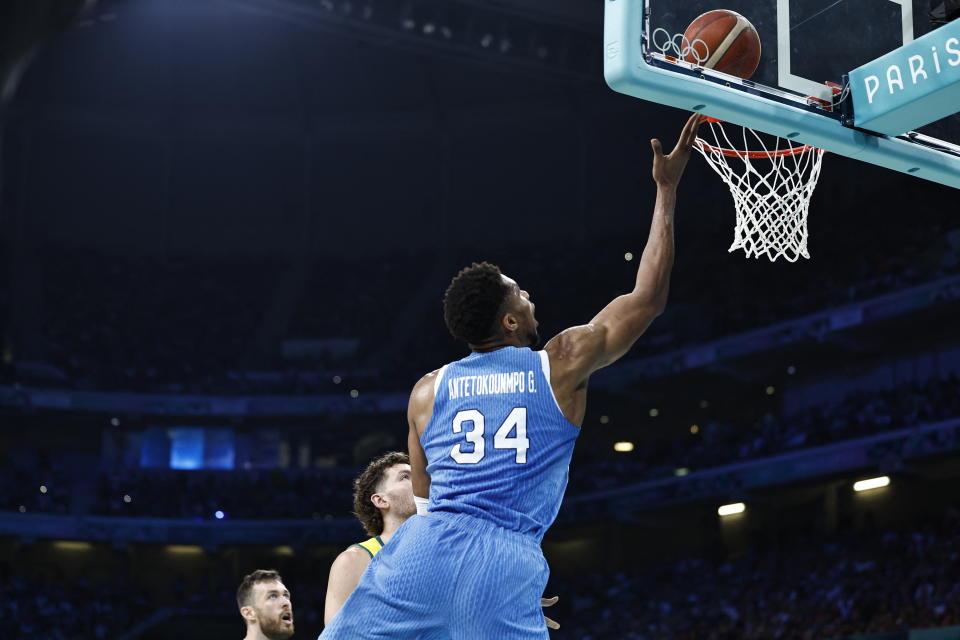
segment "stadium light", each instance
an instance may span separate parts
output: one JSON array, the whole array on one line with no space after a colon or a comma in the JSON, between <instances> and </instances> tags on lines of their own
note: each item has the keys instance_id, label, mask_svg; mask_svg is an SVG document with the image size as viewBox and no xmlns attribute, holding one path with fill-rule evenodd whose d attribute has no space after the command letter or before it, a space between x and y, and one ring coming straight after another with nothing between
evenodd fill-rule
<instances>
[{"instance_id":1,"label":"stadium light","mask_svg":"<svg viewBox=\"0 0 960 640\"><path fill-rule=\"evenodd\" d=\"M742 513L745 511L745 504L741 502L737 503L734 503L721 506L718 509L718 516L727 516Z\"/></svg>"},{"instance_id":2,"label":"stadium light","mask_svg":"<svg viewBox=\"0 0 960 640\"><path fill-rule=\"evenodd\" d=\"M166 545L167 552L177 555L198 555L203 554L203 547L196 545L178 545L172 544L170 545Z\"/></svg>"},{"instance_id":3,"label":"stadium light","mask_svg":"<svg viewBox=\"0 0 960 640\"><path fill-rule=\"evenodd\" d=\"M53 543L54 548L61 551L68 551L72 552L79 551L88 551L92 549L92 545L90 542L66 540L60 540Z\"/></svg>"},{"instance_id":4,"label":"stadium light","mask_svg":"<svg viewBox=\"0 0 960 640\"><path fill-rule=\"evenodd\" d=\"M616 442L614 445L614 450L618 452L632 452L634 449L634 443L630 442L623 441L621 442Z\"/></svg>"},{"instance_id":5,"label":"stadium light","mask_svg":"<svg viewBox=\"0 0 960 640\"><path fill-rule=\"evenodd\" d=\"M854 490L858 492L866 491L887 486L890 484L890 478L887 476L881 476L855 482L853 486Z\"/></svg>"}]
</instances>

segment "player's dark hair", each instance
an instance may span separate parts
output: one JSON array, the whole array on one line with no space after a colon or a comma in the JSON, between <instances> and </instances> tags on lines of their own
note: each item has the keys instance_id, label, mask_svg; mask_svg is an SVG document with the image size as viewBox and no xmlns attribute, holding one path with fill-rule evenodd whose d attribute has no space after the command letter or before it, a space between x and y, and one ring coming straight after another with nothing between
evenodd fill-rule
<instances>
[{"instance_id":1,"label":"player's dark hair","mask_svg":"<svg viewBox=\"0 0 960 640\"><path fill-rule=\"evenodd\" d=\"M391 467L398 464L409 464L409 458L406 453L398 452L390 452L371 461L360 475L353 482L354 514L360 521L367 533L372 536L378 536L383 533L384 524L383 517L379 509L372 504L371 499L374 494L378 492L381 482L385 479L387 470Z\"/></svg>"},{"instance_id":2,"label":"player's dark hair","mask_svg":"<svg viewBox=\"0 0 960 640\"><path fill-rule=\"evenodd\" d=\"M443 301L445 322L453 338L474 344L479 343L494 335L504 302L510 293L510 287L503 282L501 271L498 266L485 262L479 262L464 268L453 278L445 293Z\"/></svg>"},{"instance_id":3,"label":"player's dark hair","mask_svg":"<svg viewBox=\"0 0 960 640\"><path fill-rule=\"evenodd\" d=\"M255 570L243 578L238 588L236 596L239 607L249 606L253 604L251 596L254 585L260 582L275 581L282 581L280 574L275 570Z\"/></svg>"}]
</instances>

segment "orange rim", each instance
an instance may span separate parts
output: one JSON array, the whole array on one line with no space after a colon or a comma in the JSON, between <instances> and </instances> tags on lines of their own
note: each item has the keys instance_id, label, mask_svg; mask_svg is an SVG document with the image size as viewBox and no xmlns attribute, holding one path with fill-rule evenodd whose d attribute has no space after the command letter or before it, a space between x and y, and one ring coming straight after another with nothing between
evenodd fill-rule
<instances>
[{"instance_id":1,"label":"orange rim","mask_svg":"<svg viewBox=\"0 0 960 640\"><path fill-rule=\"evenodd\" d=\"M744 151L715 147L698 140L701 147L707 151L713 153L717 153L729 157L734 157L755 159L768 158L778 158L792 155L796 155L814 149L815 147L808 145L794 147L778 150L774 152L766 151Z\"/></svg>"},{"instance_id":2,"label":"orange rim","mask_svg":"<svg viewBox=\"0 0 960 640\"><path fill-rule=\"evenodd\" d=\"M782 149L773 152L767 151L743 151L712 146L703 141L698 138L697 142L702 148L711 153L718 153L727 157L732 157L756 159L766 158L771 159L800 154L816 148L810 145L804 145ZM724 121L706 115L703 120L707 122L720 124Z\"/></svg>"}]
</instances>

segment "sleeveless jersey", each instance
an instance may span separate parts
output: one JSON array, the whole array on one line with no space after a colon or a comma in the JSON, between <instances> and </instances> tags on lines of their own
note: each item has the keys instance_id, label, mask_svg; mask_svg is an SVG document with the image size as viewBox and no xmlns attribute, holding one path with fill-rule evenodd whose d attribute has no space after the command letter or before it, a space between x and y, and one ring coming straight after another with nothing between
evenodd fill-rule
<instances>
[{"instance_id":1,"label":"sleeveless jersey","mask_svg":"<svg viewBox=\"0 0 960 640\"><path fill-rule=\"evenodd\" d=\"M556 517L567 484L569 465L574 445L580 430L563 416L550 385L549 357L545 351L536 352L528 348L505 347L492 352L472 354L461 360L446 365L436 376L433 414L421 437L431 479L429 511L462 513L486 520L506 529L533 536L539 541Z\"/></svg>"},{"instance_id":2,"label":"sleeveless jersey","mask_svg":"<svg viewBox=\"0 0 960 640\"><path fill-rule=\"evenodd\" d=\"M371 559L383 548L384 544L379 535L363 542L352 545L363 549L370 555Z\"/></svg>"}]
</instances>

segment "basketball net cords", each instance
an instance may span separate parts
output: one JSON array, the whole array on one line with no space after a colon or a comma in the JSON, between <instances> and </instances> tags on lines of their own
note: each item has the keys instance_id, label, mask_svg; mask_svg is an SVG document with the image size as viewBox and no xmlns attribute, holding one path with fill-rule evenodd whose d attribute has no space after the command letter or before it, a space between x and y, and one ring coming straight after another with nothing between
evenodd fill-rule
<instances>
[{"instance_id":1,"label":"basketball net cords","mask_svg":"<svg viewBox=\"0 0 960 640\"><path fill-rule=\"evenodd\" d=\"M772 152L754 130L741 126L743 147L734 147L721 123L708 122L715 145L698 137L694 146L727 185L734 200L736 215L734 240L728 251L742 249L747 257L758 257L764 253L772 262L781 256L793 263L801 257L809 259L807 222L810 200L818 180L822 164L823 150L805 145L793 148L788 140L777 137ZM752 153L761 158L750 158L747 131L764 151ZM762 171L755 166L754 160L771 163L769 170ZM723 154L723 149L732 150L733 157Z\"/></svg>"}]
</instances>

